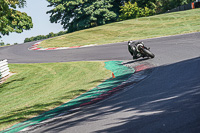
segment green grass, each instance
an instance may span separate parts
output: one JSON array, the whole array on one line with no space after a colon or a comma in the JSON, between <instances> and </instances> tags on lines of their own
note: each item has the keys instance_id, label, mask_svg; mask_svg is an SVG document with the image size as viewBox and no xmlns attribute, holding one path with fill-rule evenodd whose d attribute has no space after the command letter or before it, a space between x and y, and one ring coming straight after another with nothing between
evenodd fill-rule
<instances>
[{"instance_id":1,"label":"green grass","mask_svg":"<svg viewBox=\"0 0 200 133\"><path fill-rule=\"evenodd\" d=\"M75 32L57 37L43 41L40 45L40 46L45 47L61 47L80 46L92 44L98 44L98 45L125 41L132 40L144 39L158 37L172 35L187 33L195 32L199 32L200 30L200 9L195 9L191 10L172 13L158 15L149 17L145 17L137 19L133 19L114 23L109 24L88 29Z\"/></svg>"},{"instance_id":2,"label":"green grass","mask_svg":"<svg viewBox=\"0 0 200 133\"><path fill-rule=\"evenodd\" d=\"M19 122L40 114L45 111L49 110L58 106L83 93L91 89L99 84L104 80L111 76L111 72L106 69L103 62L73 62L69 63L55 63L33 64L10 64L9 66L12 72L17 74L12 76L4 83L0 85L0 121L0 130L7 128Z\"/></svg>"}]
</instances>

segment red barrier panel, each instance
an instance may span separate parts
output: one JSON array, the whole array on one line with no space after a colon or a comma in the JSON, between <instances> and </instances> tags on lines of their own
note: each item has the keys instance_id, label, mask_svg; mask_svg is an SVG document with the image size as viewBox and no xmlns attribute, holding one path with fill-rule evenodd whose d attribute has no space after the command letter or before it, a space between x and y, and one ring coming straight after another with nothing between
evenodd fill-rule
<instances>
[{"instance_id":1,"label":"red barrier panel","mask_svg":"<svg viewBox=\"0 0 200 133\"><path fill-rule=\"evenodd\" d=\"M196 9L195 8L194 2L190 3L192 4L192 9Z\"/></svg>"}]
</instances>

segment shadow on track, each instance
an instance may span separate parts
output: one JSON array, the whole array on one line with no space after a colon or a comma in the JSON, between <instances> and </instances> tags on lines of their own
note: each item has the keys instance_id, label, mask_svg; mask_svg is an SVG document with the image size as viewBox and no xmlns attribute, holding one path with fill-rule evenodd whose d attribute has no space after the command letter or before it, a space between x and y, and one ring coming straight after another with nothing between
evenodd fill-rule
<instances>
[{"instance_id":1,"label":"shadow on track","mask_svg":"<svg viewBox=\"0 0 200 133\"><path fill-rule=\"evenodd\" d=\"M149 58L141 58L143 59L139 59L131 61L124 63L122 64L124 65L131 64L137 62L146 61L144 60L149 60Z\"/></svg>"},{"instance_id":2,"label":"shadow on track","mask_svg":"<svg viewBox=\"0 0 200 133\"><path fill-rule=\"evenodd\" d=\"M199 114L200 106L200 70L199 72L200 64L200 58L195 58L188 60L184 61L173 64L158 67L154 73L147 79L143 82L138 83L137 85L125 92L117 96L102 103L94 105L93 107L89 107L65 116L54 121L47 123L47 125L36 131L39 132L96 132L100 133L107 132L113 132L117 133L126 132L155 132L196 132L200 131L200 112Z\"/></svg>"}]
</instances>

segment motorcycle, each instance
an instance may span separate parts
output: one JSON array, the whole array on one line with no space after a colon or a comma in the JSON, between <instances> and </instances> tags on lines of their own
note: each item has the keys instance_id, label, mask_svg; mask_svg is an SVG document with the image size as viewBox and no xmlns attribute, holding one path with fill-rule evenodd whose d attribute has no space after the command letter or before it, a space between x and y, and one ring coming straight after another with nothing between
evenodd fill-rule
<instances>
[{"instance_id":1,"label":"motorcycle","mask_svg":"<svg viewBox=\"0 0 200 133\"><path fill-rule=\"evenodd\" d=\"M150 48L147 48L146 45L145 47L143 42L140 42L128 41L128 49L130 53L133 57L133 59L137 59L141 57L144 57L142 58L146 57L150 58L154 58L155 56L150 50Z\"/></svg>"}]
</instances>

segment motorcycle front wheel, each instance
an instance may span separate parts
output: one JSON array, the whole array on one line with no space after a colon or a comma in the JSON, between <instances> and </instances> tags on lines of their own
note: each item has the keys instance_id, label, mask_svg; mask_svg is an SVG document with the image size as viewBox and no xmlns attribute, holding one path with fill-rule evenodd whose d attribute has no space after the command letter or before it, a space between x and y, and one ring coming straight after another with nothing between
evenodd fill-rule
<instances>
[{"instance_id":1,"label":"motorcycle front wheel","mask_svg":"<svg viewBox=\"0 0 200 133\"><path fill-rule=\"evenodd\" d=\"M155 56L152 52L147 49L142 49L143 52L147 57L154 58Z\"/></svg>"}]
</instances>

